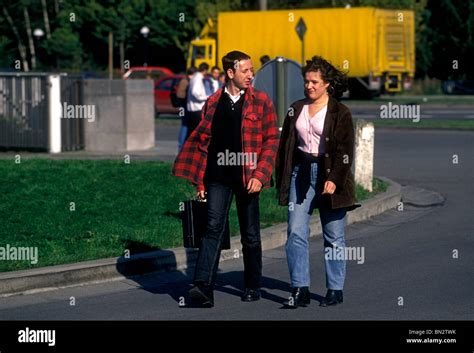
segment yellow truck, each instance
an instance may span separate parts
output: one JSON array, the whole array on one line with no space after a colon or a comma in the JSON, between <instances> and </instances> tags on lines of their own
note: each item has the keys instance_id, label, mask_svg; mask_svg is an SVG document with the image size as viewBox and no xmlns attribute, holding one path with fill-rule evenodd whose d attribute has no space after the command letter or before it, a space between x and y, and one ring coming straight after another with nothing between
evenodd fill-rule
<instances>
[{"instance_id":1,"label":"yellow truck","mask_svg":"<svg viewBox=\"0 0 474 353\"><path fill-rule=\"evenodd\" d=\"M259 58L267 54L270 58L281 56L301 63L303 58L308 59L315 55L320 55L348 73L351 96L368 95L372 96L385 92L399 92L406 89L410 89L415 70L415 55L414 12L410 10L388 10L370 7L336 8L233 12L220 12L216 21L209 19L198 38L192 41L189 49L187 67L205 62L212 66L221 66L221 57L231 50L239 50L251 55L256 71L261 65ZM302 42L296 30L298 24L306 29Z\"/></svg>"}]
</instances>

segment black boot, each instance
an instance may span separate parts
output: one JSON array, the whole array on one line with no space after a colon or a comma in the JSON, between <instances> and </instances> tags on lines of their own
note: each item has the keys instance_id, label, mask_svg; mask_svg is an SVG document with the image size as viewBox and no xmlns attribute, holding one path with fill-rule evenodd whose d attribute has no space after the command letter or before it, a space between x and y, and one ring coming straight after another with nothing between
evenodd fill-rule
<instances>
[{"instance_id":1,"label":"black boot","mask_svg":"<svg viewBox=\"0 0 474 353\"><path fill-rule=\"evenodd\" d=\"M297 287L293 288L292 293L288 301L285 302L284 305L293 308L298 308L296 307L301 306L305 307L305 306L310 304L310 295L309 288L307 287Z\"/></svg>"},{"instance_id":2,"label":"black boot","mask_svg":"<svg viewBox=\"0 0 474 353\"><path fill-rule=\"evenodd\" d=\"M260 300L261 296L261 292L259 288L254 289L246 288L244 293L241 298L242 301L246 302L250 302Z\"/></svg>"},{"instance_id":3,"label":"black boot","mask_svg":"<svg viewBox=\"0 0 474 353\"><path fill-rule=\"evenodd\" d=\"M343 291L341 290L334 290L328 289L326 296L321 302L320 305L324 307L338 304L343 302Z\"/></svg>"},{"instance_id":4,"label":"black boot","mask_svg":"<svg viewBox=\"0 0 474 353\"><path fill-rule=\"evenodd\" d=\"M189 297L203 307L210 308L214 306L214 301L213 290L212 286L207 285L199 283L198 283L189 290Z\"/></svg>"}]
</instances>

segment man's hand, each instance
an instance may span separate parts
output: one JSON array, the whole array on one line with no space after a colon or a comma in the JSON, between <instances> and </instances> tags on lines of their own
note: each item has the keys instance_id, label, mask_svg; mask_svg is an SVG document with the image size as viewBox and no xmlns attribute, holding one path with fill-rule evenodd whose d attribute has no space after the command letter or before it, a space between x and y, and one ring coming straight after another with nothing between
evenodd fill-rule
<instances>
[{"instance_id":1,"label":"man's hand","mask_svg":"<svg viewBox=\"0 0 474 353\"><path fill-rule=\"evenodd\" d=\"M260 191L262 187L262 183L257 179L255 178L251 178L247 186L248 194L258 192Z\"/></svg>"},{"instance_id":2,"label":"man's hand","mask_svg":"<svg viewBox=\"0 0 474 353\"><path fill-rule=\"evenodd\" d=\"M331 181L326 181L324 186L324 190L323 190L322 194L332 194L334 193L336 189L336 185Z\"/></svg>"},{"instance_id":3,"label":"man's hand","mask_svg":"<svg viewBox=\"0 0 474 353\"><path fill-rule=\"evenodd\" d=\"M205 190L200 190L196 192L198 193L197 194L196 196L200 199L202 200L205 199Z\"/></svg>"}]
</instances>

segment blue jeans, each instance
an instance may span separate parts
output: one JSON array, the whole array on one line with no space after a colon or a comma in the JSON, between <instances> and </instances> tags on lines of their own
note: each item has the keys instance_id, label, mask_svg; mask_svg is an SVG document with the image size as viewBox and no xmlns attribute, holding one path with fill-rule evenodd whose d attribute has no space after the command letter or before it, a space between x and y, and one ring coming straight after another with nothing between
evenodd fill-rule
<instances>
[{"instance_id":1,"label":"blue jeans","mask_svg":"<svg viewBox=\"0 0 474 353\"><path fill-rule=\"evenodd\" d=\"M178 151L181 151L187 136L188 127L187 126L187 117L186 112L185 114L181 119L181 126L179 131L178 142Z\"/></svg>"},{"instance_id":2,"label":"blue jeans","mask_svg":"<svg viewBox=\"0 0 474 353\"><path fill-rule=\"evenodd\" d=\"M309 225L310 217L321 198L321 190L317 190L317 179L325 176L318 175L318 163L295 164L292 174L289 197L288 220L288 237L286 245L286 251L292 287L299 287L310 286L309 245L309 238L310 232ZM346 209L331 209L326 206L319 207L324 240L324 254L330 250L332 255L334 247L336 252L344 251L345 243L344 229ZM325 256L326 284L327 289L343 290L346 268L346 261L333 259Z\"/></svg>"}]
</instances>

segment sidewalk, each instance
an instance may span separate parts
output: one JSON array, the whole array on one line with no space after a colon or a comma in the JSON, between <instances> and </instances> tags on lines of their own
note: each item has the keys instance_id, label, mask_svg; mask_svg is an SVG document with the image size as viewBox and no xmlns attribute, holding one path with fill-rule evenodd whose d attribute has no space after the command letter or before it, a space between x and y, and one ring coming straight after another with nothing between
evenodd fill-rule
<instances>
[{"instance_id":1,"label":"sidewalk","mask_svg":"<svg viewBox=\"0 0 474 353\"><path fill-rule=\"evenodd\" d=\"M93 152L81 150L77 151L71 151L52 154L45 152L11 151L0 153L0 159L9 159L14 160L18 154L22 159L29 159L34 158L58 160L74 159L99 160L124 160L125 156L130 156L130 163L137 160L142 161L154 161L173 162L177 154L177 141L156 141L154 148L148 150L132 151L102 152Z\"/></svg>"},{"instance_id":2,"label":"sidewalk","mask_svg":"<svg viewBox=\"0 0 474 353\"><path fill-rule=\"evenodd\" d=\"M72 286L109 281L120 280L149 273L182 270L192 267L197 256L197 249L177 248L162 250L130 256L130 258L121 257L96 260L64 265L53 266L29 270L0 273L0 297L21 294L26 294ZM397 207L401 197L401 186L393 181L385 178L380 178L390 183L389 187L386 192L379 194L372 198L361 202L362 206L354 211L348 213L347 224L363 221L388 210ZM285 244L287 235L287 223L282 223L261 230L262 241L262 247L264 251L276 248ZM241 249L240 236L231 238L231 249L223 251L220 260L236 259L241 257ZM319 216L314 215L310 223L312 237L322 234ZM414 198L424 198L423 193L414 193L415 197L410 201L414 203L419 202ZM434 203L430 201L424 203Z\"/></svg>"}]
</instances>

